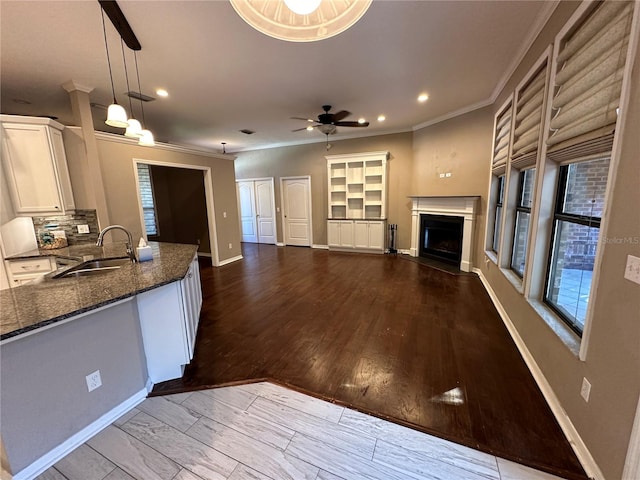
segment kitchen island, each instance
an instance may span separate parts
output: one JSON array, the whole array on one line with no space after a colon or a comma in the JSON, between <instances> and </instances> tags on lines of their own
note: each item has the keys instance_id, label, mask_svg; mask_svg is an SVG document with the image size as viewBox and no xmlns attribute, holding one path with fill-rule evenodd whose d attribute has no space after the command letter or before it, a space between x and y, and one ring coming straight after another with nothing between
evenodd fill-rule
<instances>
[{"instance_id":1,"label":"kitchen island","mask_svg":"<svg viewBox=\"0 0 640 480\"><path fill-rule=\"evenodd\" d=\"M76 277L55 279L49 274L31 283L0 292L1 324L0 433L15 480L33 478L142 401L156 382L181 375L182 369L191 359L202 298L195 245L151 243L154 261L126 264L114 270ZM122 257L125 253L124 244L112 244L104 247L71 247L53 254L77 259ZM50 255L52 251L33 251L22 256ZM96 389L96 374L100 383Z\"/></svg>"},{"instance_id":2,"label":"kitchen island","mask_svg":"<svg viewBox=\"0 0 640 480\"><path fill-rule=\"evenodd\" d=\"M149 242L153 252L153 261L126 264L116 270L79 277L54 279L47 275L20 287L0 291L0 340L3 344L9 339L47 326L64 320L79 314L95 309L184 278L196 254L197 247L193 245ZM10 257L9 260L31 258L39 256L54 256L81 261L97 258L126 257L125 245L120 242L99 247L93 245L81 245L53 250L35 250Z\"/></svg>"}]
</instances>

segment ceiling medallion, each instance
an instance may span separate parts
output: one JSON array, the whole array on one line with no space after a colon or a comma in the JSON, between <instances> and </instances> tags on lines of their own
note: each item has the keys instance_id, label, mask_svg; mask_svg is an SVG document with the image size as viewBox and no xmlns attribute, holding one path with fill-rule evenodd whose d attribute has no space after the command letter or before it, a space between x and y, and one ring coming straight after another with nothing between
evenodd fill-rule
<instances>
[{"instance_id":1,"label":"ceiling medallion","mask_svg":"<svg viewBox=\"0 0 640 480\"><path fill-rule=\"evenodd\" d=\"M358 21L364 14L371 4L372 0L321 0L316 9L307 14L297 14L288 6L293 1L277 0L230 0L233 7L243 20L260 32L278 39L295 42L312 42L332 37L346 30ZM319 3L312 0L306 0L312 3Z\"/></svg>"}]
</instances>

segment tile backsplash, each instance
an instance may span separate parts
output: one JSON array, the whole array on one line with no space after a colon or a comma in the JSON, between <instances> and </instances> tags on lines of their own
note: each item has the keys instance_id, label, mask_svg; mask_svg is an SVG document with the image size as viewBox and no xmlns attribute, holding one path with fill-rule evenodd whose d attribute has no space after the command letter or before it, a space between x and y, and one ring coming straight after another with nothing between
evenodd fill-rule
<instances>
[{"instance_id":1,"label":"tile backsplash","mask_svg":"<svg viewBox=\"0 0 640 480\"><path fill-rule=\"evenodd\" d=\"M45 228L46 225L57 225L56 230L64 230L69 245L76 245L96 242L99 234L97 219L97 215L95 210L76 210L74 214L66 215L38 217L32 217L35 232ZM77 225L89 225L89 234L78 234Z\"/></svg>"}]
</instances>

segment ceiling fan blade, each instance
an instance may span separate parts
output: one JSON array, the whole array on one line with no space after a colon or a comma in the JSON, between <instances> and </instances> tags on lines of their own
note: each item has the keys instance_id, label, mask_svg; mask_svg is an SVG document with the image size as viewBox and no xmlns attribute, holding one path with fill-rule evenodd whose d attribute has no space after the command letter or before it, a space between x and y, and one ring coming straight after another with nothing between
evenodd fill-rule
<instances>
[{"instance_id":1,"label":"ceiling fan blade","mask_svg":"<svg viewBox=\"0 0 640 480\"><path fill-rule=\"evenodd\" d=\"M312 123L316 121L311 119L300 117L290 117L290 119L302 120L305 121L310 122Z\"/></svg>"},{"instance_id":2,"label":"ceiling fan blade","mask_svg":"<svg viewBox=\"0 0 640 480\"><path fill-rule=\"evenodd\" d=\"M360 123L356 121L344 121L340 122L334 122L333 124L337 126L350 127L367 127L369 124L369 122Z\"/></svg>"},{"instance_id":3,"label":"ceiling fan blade","mask_svg":"<svg viewBox=\"0 0 640 480\"><path fill-rule=\"evenodd\" d=\"M344 118L345 118L350 115L352 113L345 110L343 110L333 114L333 118L334 122L332 123L338 122Z\"/></svg>"},{"instance_id":4,"label":"ceiling fan blade","mask_svg":"<svg viewBox=\"0 0 640 480\"><path fill-rule=\"evenodd\" d=\"M292 130L292 132L296 132L308 129L309 127L310 126L306 126L304 127ZM311 125L311 127L316 127L320 125L318 124L314 125Z\"/></svg>"}]
</instances>

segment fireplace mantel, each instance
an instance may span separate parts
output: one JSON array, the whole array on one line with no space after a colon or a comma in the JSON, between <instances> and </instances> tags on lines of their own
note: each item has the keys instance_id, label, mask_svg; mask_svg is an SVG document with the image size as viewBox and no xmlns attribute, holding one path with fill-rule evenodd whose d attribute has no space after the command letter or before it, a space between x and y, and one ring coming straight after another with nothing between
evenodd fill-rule
<instances>
[{"instance_id":1,"label":"fireplace mantel","mask_svg":"<svg viewBox=\"0 0 640 480\"><path fill-rule=\"evenodd\" d=\"M420 228L420 214L464 217L462 252L460 267L461 271L470 272L472 267L472 247L474 232L476 212L479 196L410 196L412 203L412 229L410 255L416 257L419 255Z\"/></svg>"}]
</instances>

